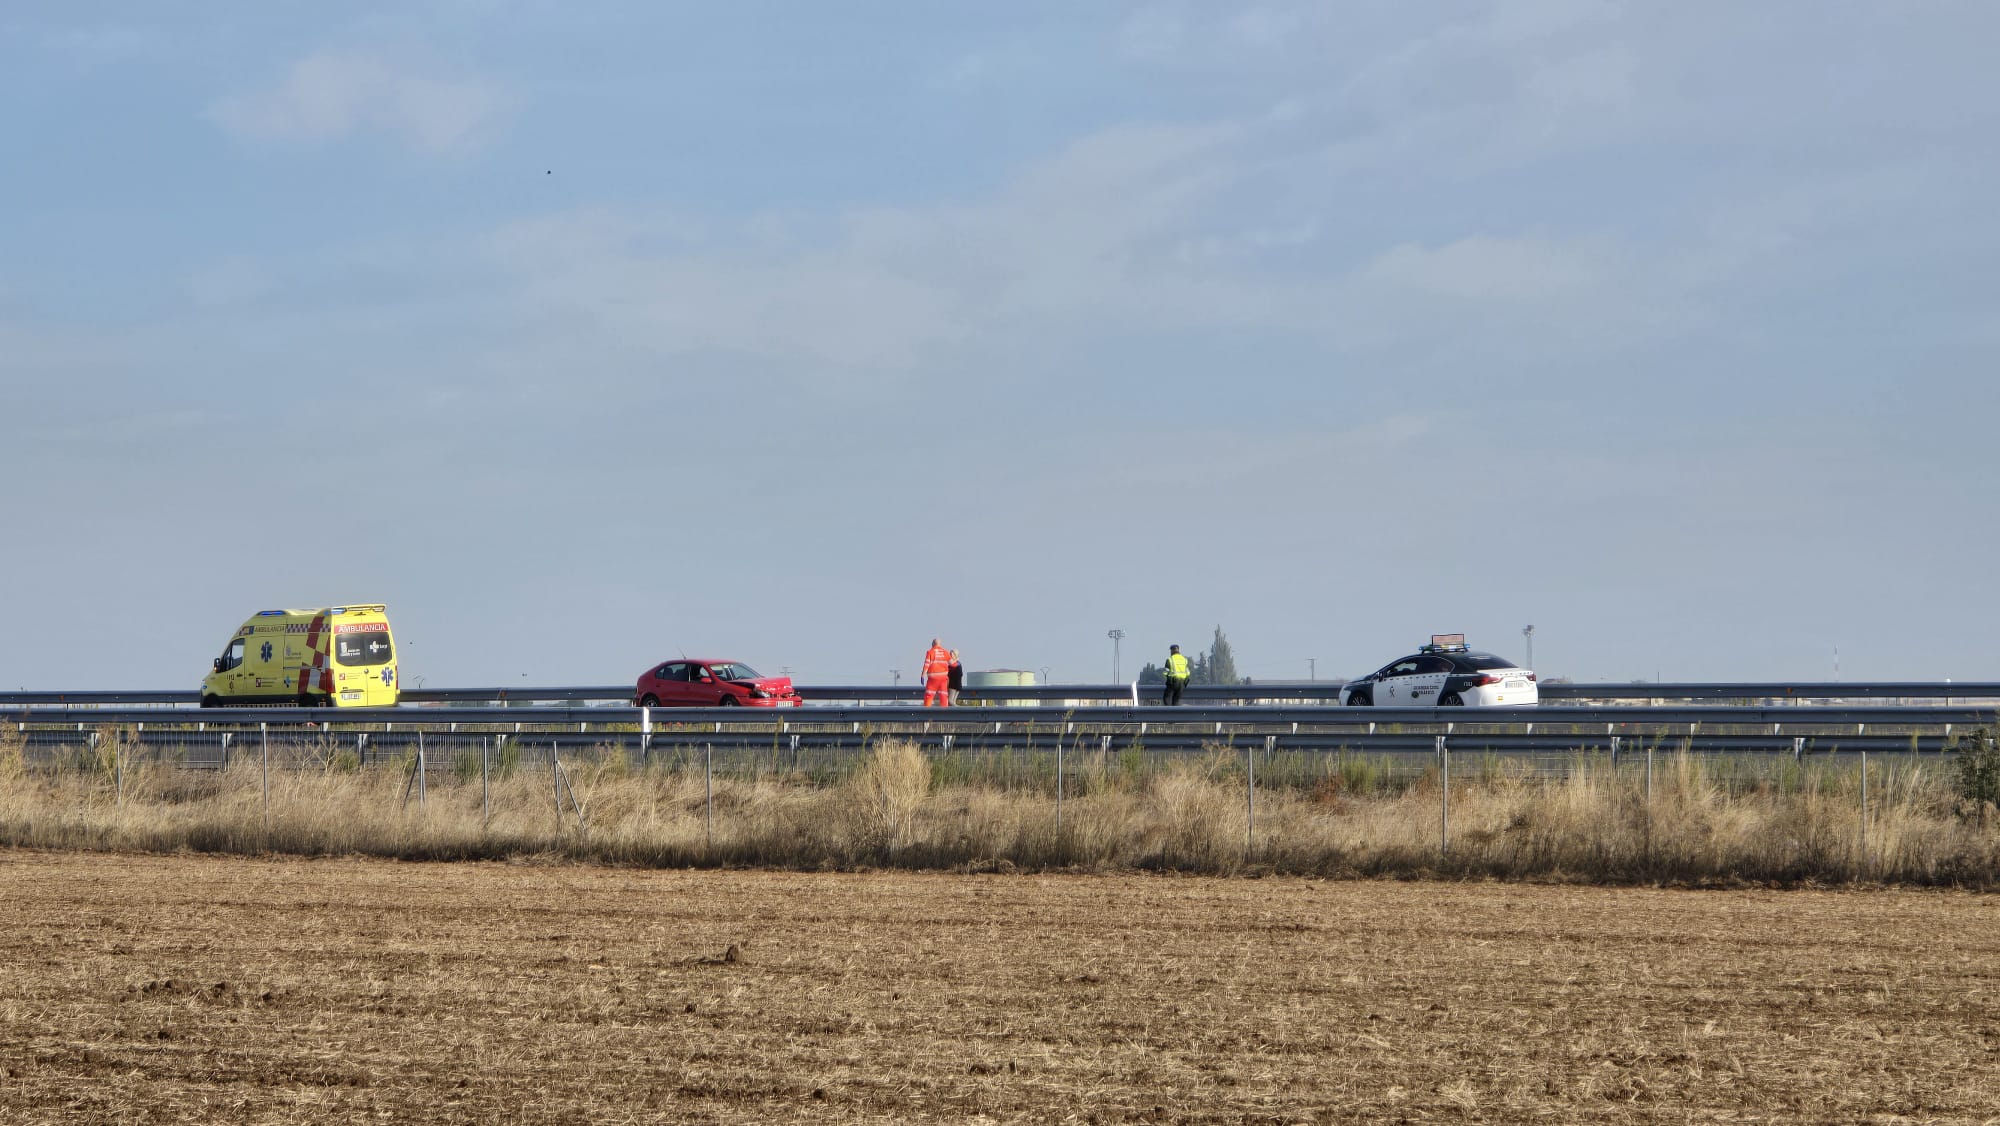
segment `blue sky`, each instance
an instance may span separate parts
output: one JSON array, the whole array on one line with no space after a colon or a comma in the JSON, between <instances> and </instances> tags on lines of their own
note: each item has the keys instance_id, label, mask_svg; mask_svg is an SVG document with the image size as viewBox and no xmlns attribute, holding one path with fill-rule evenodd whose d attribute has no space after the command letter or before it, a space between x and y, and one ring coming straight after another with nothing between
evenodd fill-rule
<instances>
[{"instance_id":1,"label":"blue sky","mask_svg":"<svg viewBox=\"0 0 2000 1126\"><path fill-rule=\"evenodd\" d=\"M667 653L731 656L811 682L884 682L941 635L975 667L1048 667L1058 680L1107 679L1110 627L1126 629L1125 668L1225 628L1248 675L1360 673L1445 630L1517 658L1532 621L1540 670L1585 679L1812 679L1885 679L2000 679L1984 588L1993 556L2000 169L2000 9L1976 3L863 4L38 4L0 13L0 451L9 612L0 686L191 687L239 620L261 608L387 601L412 684L618 683Z\"/></svg>"}]
</instances>

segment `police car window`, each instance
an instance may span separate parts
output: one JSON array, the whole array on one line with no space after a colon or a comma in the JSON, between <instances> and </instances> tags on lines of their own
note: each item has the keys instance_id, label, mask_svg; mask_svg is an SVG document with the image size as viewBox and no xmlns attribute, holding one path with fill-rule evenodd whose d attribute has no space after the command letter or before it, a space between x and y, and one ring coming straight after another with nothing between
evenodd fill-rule
<instances>
[{"instance_id":1,"label":"police car window","mask_svg":"<svg viewBox=\"0 0 2000 1126\"><path fill-rule=\"evenodd\" d=\"M1515 667L1512 662L1491 654L1481 653L1467 653L1457 656L1457 662L1461 668L1480 670L1511 668Z\"/></svg>"},{"instance_id":2,"label":"police car window","mask_svg":"<svg viewBox=\"0 0 2000 1126\"><path fill-rule=\"evenodd\" d=\"M1415 671L1419 674L1427 674L1442 673L1451 671L1452 665L1449 659L1439 656L1426 656L1419 658L1416 662L1417 667Z\"/></svg>"},{"instance_id":3,"label":"police car window","mask_svg":"<svg viewBox=\"0 0 2000 1126\"><path fill-rule=\"evenodd\" d=\"M1381 675L1388 676L1394 676L1409 675L1418 670L1419 664L1416 658L1399 660L1385 669Z\"/></svg>"},{"instance_id":4,"label":"police car window","mask_svg":"<svg viewBox=\"0 0 2000 1126\"><path fill-rule=\"evenodd\" d=\"M386 632L336 633L334 642L336 662L343 665L380 665L388 663L393 655L390 637Z\"/></svg>"}]
</instances>

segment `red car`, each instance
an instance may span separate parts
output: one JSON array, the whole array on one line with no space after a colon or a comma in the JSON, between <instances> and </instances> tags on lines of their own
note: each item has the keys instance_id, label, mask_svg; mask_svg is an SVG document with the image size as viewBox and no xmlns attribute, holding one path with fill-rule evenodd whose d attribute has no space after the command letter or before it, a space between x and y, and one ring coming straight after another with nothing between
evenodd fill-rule
<instances>
[{"instance_id":1,"label":"red car","mask_svg":"<svg viewBox=\"0 0 2000 1126\"><path fill-rule=\"evenodd\" d=\"M634 702L640 707L795 706L803 703L789 677L762 677L751 667L739 662L682 658L661 663L647 670L637 681Z\"/></svg>"}]
</instances>

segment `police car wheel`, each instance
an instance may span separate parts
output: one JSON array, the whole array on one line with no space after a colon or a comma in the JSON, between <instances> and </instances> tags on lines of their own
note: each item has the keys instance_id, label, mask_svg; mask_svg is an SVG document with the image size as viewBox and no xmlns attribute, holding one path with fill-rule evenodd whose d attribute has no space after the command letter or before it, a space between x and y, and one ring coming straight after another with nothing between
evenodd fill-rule
<instances>
[{"instance_id":1,"label":"police car wheel","mask_svg":"<svg viewBox=\"0 0 2000 1126\"><path fill-rule=\"evenodd\" d=\"M1362 706L1360 707L1372 706L1372 699L1368 693L1357 692L1351 695L1348 700L1348 706Z\"/></svg>"},{"instance_id":2,"label":"police car wheel","mask_svg":"<svg viewBox=\"0 0 2000 1126\"><path fill-rule=\"evenodd\" d=\"M1439 706L1463 706L1464 702L1460 695L1456 693L1448 693L1439 698L1438 703Z\"/></svg>"}]
</instances>

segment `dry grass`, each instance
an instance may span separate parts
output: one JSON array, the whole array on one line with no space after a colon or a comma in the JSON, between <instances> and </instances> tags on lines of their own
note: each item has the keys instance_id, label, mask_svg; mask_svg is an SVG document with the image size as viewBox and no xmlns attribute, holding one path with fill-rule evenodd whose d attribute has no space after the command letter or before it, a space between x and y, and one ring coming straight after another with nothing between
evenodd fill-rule
<instances>
[{"instance_id":1,"label":"dry grass","mask_svg":"<svg viewBox=\"0 0 2000 1126\"><path fill-rule=\"evenodd\" d=\"M1393 881L668 871L561 864L445 864L0 851L0 1121L23 1126L84 1122L1053 1122L1990 1122L2000 1101L1996 900L1953 891L1706 891Z\"/></svg>"},{"instance_id":2,"label":"dry grass","mask_svg":"<svg viewBox=\"0 0 2000 1126\"><path fill-rule=\"evenodd\" d=\"M947 772L908 743L883 742L862 766L831 786L777 773L715 779L712 804L699 769L636 770L617 752L567 765L575 801L558 804L547 766L523 768L493 782L489 816L479 778L433 777L421 799L396 767L352 770L326 748L290 749L272 775L268 807L258 764L243 759L222 774L116 760L102 748L58 771L25 768L0 746L0 845L91 849L377 856L407 859L494 859L546 855L647 866L750 866L801 869L1063 869L1527 879L1611 883L1887 883L1991 888L2000 876L2000 824L1955 817L1950 791L1918 767L1874 771L1870 815L1864 826L1853 774L1805 772L1784 786L1721 784L1698 757L1662 757L1650 801L1633 776L1584 766L1559 781L1523 776L1502 760L1453 778L1449 848L1439 849L1439 781L1434 773L1401 791L1355 794L1346 773L1328 773L1315 788L1260 789L1252 835L1240 753L1185 760L1139 774L1102 760L1082 764L1059 807L1052 786L1011 788L936 780Z\"/></svg>"}]
</instances>

